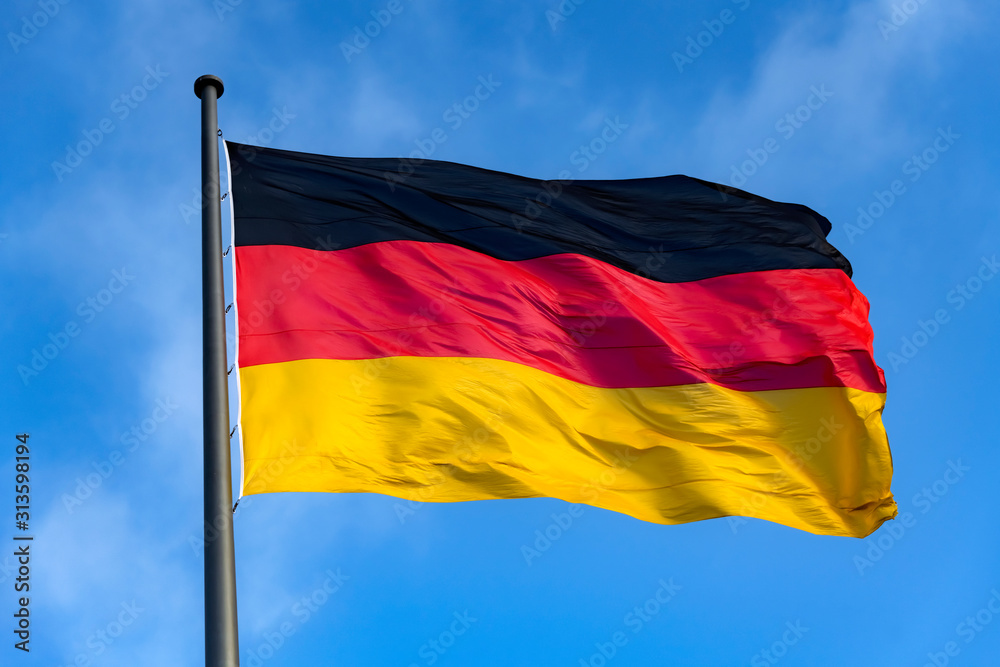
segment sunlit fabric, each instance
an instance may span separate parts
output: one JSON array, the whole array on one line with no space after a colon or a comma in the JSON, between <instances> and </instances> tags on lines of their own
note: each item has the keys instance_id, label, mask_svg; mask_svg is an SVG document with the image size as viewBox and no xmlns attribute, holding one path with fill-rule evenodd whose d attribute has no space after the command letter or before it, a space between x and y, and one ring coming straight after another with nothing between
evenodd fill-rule
<instances>
[{"instance_id":1,"label":"sunlit fabric","mask_svg":"<svg viewBox=\"0 0 1000 667\"><path fill-rule=\"evenodd\" d=\"M725 516L757 517L820 534L866 536L897 512L889 488L893 467L881 416L885 398L885 377L873 359L867 300L852 284L850 263L826 241L830 222L803 206L777 203L740 191L681 176L620 181L541 181L449 163L327 157L227 143L233 200L244 494L284 491L373 492L431 502L548 496L603 507L652 522L679 523Z\"/></svg>"}]
</instances>

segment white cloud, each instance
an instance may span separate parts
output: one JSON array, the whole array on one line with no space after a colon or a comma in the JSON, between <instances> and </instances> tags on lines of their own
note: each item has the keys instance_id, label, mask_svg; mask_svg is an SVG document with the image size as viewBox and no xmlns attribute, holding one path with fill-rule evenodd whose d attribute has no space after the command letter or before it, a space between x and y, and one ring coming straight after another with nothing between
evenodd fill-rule
<instances>
[{"instance_id":1,"label":"white cloud","mask_svg":"<svg viewBox=\"0 0 1000 667\"><path fill-rule=\"evenodd\" d=\"M64 661L70 664L80 652L92 658L103 643L110 657L116 659L122 648L142 654L141 646L156 647L150 651L163 663L183 664L184 647L197 642L200 628L190 620L192 609L200 609L202 604L194 571L170 557L172 537L164 522L152 518L162 515L166 508L136 508L124 496L98 492L70 516L59 503L55 505L40 519L32 546L35 551L34 569L37 573L35 599L57 618L59 630L49 640ZM130 605L134 604L141 610L116 642L105 644L95 633L115 623L122 611L122 604ZM134 664L153 664L144 659Z\"/></svg>"},{"instance_id":2,"label":"white cloud","mask_svg":"<svg viewBox=\"0 0 1000 667\"><path fill-rule=\"evenodd\" d=\"M914 72L931 78L942 47L960 36L969 22L963 3L927 5L888 40L883 39L876 22L888 13L889 2L863 2L854 4L845 14L832 16L822 9L793 14L784 30L757 62L747 86L737 91L728 83L719 88L702 116L691 139L696 149L686 149L703 177L728 182L731 165L747 159L746 149L758 149L769 136L778 140L785 157L793 153L797 160L785 160L784 169L764 168L756 182L770 182L779 177L815 181L831 172L849 173L870 168L904 151L913 139L913 133L925 130L908 126L913 93L920 92L898 87L904 73L911 86ZM777 121L806 102L813 86L825 86L834 95L789 140L776 130Z\"/></svg>"}]
</instances>

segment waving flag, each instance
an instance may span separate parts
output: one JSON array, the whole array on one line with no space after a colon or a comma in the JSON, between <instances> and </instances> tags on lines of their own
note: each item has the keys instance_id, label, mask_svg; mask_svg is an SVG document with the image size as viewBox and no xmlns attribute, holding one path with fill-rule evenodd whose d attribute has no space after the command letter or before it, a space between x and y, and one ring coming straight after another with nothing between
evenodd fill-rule
<instances>
[{"instance_id":1,"label":"waving flag","mask_svg":"<svg viewBox=\"0 0 1000 667\"><path fill-rule=\"evenodd\" d=\"M337 158L227 143L233 211L244 494L285 491L370 492L434 502L502 498L552 497L618 511L647 521L672 524L725 516L753 516L821 534L866 536L897 512L890 490L892 463L881 415L885 398L884 375L873 359L867 299L853 286L849 262L826 240L831 224L812 210L683 176L615 181L541 181L446 162Z\"/></svg>"}]
</instances>

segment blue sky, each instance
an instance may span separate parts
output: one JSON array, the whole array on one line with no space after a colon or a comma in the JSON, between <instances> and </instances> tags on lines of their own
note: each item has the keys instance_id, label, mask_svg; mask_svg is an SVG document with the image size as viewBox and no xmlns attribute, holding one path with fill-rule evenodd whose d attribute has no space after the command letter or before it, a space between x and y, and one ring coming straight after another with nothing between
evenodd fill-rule
<instances>
[{"instance_id":1,"label":"blue sky","mask_svg":"<svg viewBox=\"0 0 1000 667\"><path fill-rule=\"evenodd\" d=\"M876 354L890 384L885 420L896 465L893 486L902 516L865 540L816 536L758 520L656 526L602 510L542 499L414 506L383 496L282 494L249 498L235 515L242 665L856 665L993 664L999 652L1000 566L1000 538L995 521L997 449L995 369L1000 247L996 72L999 7L969 0L629 2L337 2L76 2L12 0L1 9L0 81L4 103L0 181L0 267L4 288L0 429L3 479L13 480L15 432L31 432L32 653L16 652L9 627L15 604L12 548L0 548L1 663L30 665L197 665L202 658L201 457L199 214L190 209L199 185L199 103L191 89L196 76L213 72L226 82L219 123L230 140L340 156L408 155L440 126L447 135L432 157L536 177L630 178L682 173L812 207L833 221L832 240L854 264L855 281L871 302ZM578 153L609 121L628 126L593 160ZM495 89L464 117L447 112L474 92L483 76ZM12 545L14 497L6 480L0 539ZM344 48L375 16L386 22L369 41ZM547 532L555 538L529 563L522 552Z\"/></svg>"}]
</instances>

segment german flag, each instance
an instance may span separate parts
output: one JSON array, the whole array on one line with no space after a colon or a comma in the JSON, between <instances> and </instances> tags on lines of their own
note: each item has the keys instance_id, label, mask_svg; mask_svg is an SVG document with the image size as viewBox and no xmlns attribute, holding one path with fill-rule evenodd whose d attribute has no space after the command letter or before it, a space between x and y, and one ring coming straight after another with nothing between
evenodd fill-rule
<instances>
[{"instance_id":1,"label":"german flag","mask_svg":"<svg viewBox=\"0 0 1000 667\"><path fill-rule=\"evenodd\" d=\"M865 537L897 512L890 490L891 457L881 417L885 396L885 377L873 358L868 302L851 282L851 265L826 239L830 222L804 206L775 202L734 189L683 176L613 181L542 181L445 162L330 157L227 143L233 213L244 494L291 491L372 492L421 501L447 502L499 498L551 497L606 508L652 522L673 524L726 516L756 517L820 534Z\"/></svg>"}]
</instances>

